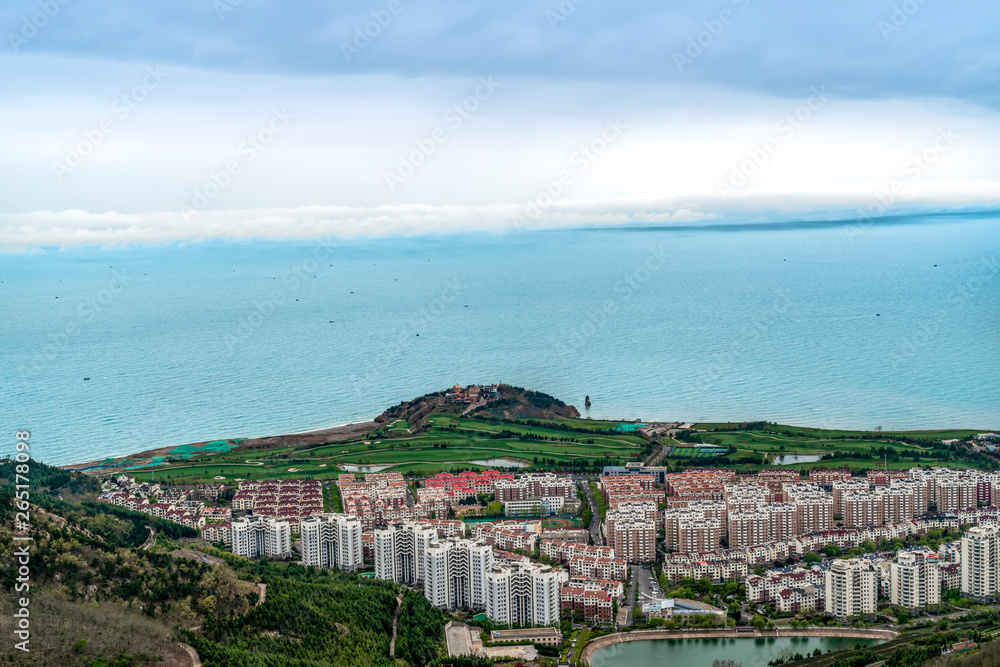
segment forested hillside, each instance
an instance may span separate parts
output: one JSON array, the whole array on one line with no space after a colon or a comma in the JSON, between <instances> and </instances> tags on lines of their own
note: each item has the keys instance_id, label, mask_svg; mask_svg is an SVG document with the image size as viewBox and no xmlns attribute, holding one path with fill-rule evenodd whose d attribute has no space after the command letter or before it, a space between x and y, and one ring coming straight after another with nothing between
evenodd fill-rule
<instances>
[{"instance_id":1,"label":"forested hillside","mask_svg":"<svg viewBox=\"0 0 1000 667\"><path fill-rule=\"evenodd\" d=\"M96 481L31 462L31 509L31 653L13 652L4 665L53 665L186 667L192 663L181 643L195 647L205 667L356 665L362 667L424 665L436 659L444 642L441 613L416 592L402 593L395 658L388 655L400 587L390 583L291 564L244 560L193 538L191 529L120 508L92 502ZM0 463L0 582L4 589L0 606L3 632L10 637L17 574L12 527L14 516L13 465L8 461ZM138 549L148 536L151 524L171 551ZM266 601L259 605L258 582L266 585Z\"/></svg>"}]
</instances>

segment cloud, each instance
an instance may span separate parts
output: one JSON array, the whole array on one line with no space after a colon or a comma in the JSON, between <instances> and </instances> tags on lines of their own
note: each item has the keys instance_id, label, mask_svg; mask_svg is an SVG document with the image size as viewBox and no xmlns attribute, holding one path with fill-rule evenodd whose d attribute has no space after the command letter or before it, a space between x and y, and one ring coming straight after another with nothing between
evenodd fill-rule
<instances>
[{"instance_id":1,"label":"cloud","mask_svg":"<svg viewBox=\"0 0 1000 667\"><path fill-rule=\"evenodd\" d=\"M508 77L533 77L557 80L619 80L698 83L793 97L820 80L839 90L842 96L882 100L898 96L945 96L997 106L1000 101L1000 49L991 20L996 6L987 0L950 3L939 0L846 0L834 3L765 2L761 0L700 0L599 2L579 0L529 2L471 3L460 0L397 0L399 12L388 13L389 0L287 3L274 0L150 0L139 5L122 0L75 1L57 4L60 8L17 53L112 59L124 62L151 62L218 71L288 75L388 74L410 77L464 77L489 72ZM11 0L0 5L0 21L9 42L39 10L38 0ZM679 71L672 56L687 49L692 42L704 44L693 66ZM360 31L362 46L355 58L345 58L343 44L354 45ZM719 17L728 10L733 18L723 25ZM220 4L233 11L217 11Z\"/></svg>"},{"instance_id":2,"label":"cloud","mask_svg":"<svg viewBox=\"0 0 1000 667\"><path fill-rule=\"evenodd\" d=\"M915 212L1000 208L1000 182L944 181L924 184L893 196L889 206L884 205L886 193L891 192L890 183L870 183L795 191L757 189L740 192L728 198L706 192L661 199L550 200L529 215L522 204L454 205L308 206L293 208L215 210L199 213L187 220L178 212L123 213L90 213L78 210L0 215L0 252L15 252L33 248L163 243L217 239L241 240L330 239L370 238L403 235L475 233L479 232L509 234L549 229L626 226L647 227L791 222L822 224L839 221L847 227L878 222L879 218Z\"/></svg>"}]
</instances>

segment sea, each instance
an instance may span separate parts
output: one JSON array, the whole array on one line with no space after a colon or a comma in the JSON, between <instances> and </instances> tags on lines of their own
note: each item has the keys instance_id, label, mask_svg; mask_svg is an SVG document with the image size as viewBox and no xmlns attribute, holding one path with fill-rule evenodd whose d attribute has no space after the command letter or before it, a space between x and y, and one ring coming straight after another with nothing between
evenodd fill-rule
<instances>
[{"instance_id":1,"label":"sea","mask_svg":"<svg viewBox=\"0 0 1000 667\"><path fill-rule=\"evenodd\" d=\"M830 222L616 228L351 240L212 242L129 247L46 249L0 255L0 419L12 452L15 430L30 430L33 456L49 464L68 464L191 442L296 432L367 420L398 402L457 384L501 382L554 394L592 418L686 421L764 420L817 427L907 429L1000 427L1000 222L994 214L965 213L892 218L870 224Z\"/></svg>"}]
</instances>

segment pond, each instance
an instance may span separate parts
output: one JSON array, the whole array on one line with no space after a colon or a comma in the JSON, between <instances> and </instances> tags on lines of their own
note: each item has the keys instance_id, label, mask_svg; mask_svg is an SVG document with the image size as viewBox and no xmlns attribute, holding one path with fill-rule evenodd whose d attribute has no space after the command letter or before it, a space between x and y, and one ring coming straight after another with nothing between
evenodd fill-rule
<instances>
[{"instance_id":1,"label":"pond","mask_svg":"<svg viewBox=\"0 0 1000 667\"><path fill-rule=\"evenodd\" d=\"M822 455L803 455L774 455L772 462L776 465L789 465L807 463L812 463L820 461Z\"/></svg>"},{"instance_id":2,"label":"pond","mask_svg":"<svg viewBox=\"0 0 1000 667\"><path fill-rule=\"evenodd\" d=\"M502 458L491 458L493 459L477 460L471 460L469 463L481 466L493 467L516 468L529 467L530 464L514 460Z\"/></svg>"},{"instance_id":3,"label":"pond","mask_svg":"<svg viewBox=\"0 0 1000 667\"><path fill-rule=\"evenodd\" d=\"M353 472L372 473L381 471L392 467L392 465L360 465L342 464L341 467L348 472Z\"/></svg>"},{"instance_id":4,"label":"pond","mask_svg":"<svg viewBox=\"0 0 1000 667\"><path fill-rule=\"evenodd\" d=\"M793 653L810 654L818 647L822 653L852 648L859 641L870 646L881 644L881 640L846 638L812 637L770 637L766 638L669 639L636 641L612 645L598 650L591 660L592 667L618 667L624 665L631 667L661 667L665 665L679 665L685 667L711 667L714 659L732 660L746 667L768 667L768 662L776 658L783 649L788 649Z\"/></svg>"}]
</instances>

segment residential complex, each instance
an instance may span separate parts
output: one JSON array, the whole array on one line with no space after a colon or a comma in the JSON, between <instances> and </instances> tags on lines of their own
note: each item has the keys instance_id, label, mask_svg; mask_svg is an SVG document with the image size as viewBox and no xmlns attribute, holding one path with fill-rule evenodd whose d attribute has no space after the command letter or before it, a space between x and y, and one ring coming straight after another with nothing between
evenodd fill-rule
<instances>
[{"instance_id":1,"label":"residential complex","mask_svg":"<svg viewBox=\"0 0 1000 667\"><path fill-rule=\"evenodd\" d=\"M232 523L232 551L237 555L250 559L256 559L262 556L273 558L288 558L291 554L291 531L289 522L282 519L260 515L254 515L236 519Z\"/></svg>"},{"instance_id":2,"label":"residential complex","mask_svg":"<svg viewBox=\"0 0 1000 667\"><path fill-rule=\"evenodd\" d=\"M939 604L941 600L941 583L940 558L938 554L925 548L901 550L894 561L890 565L891 578L890 593L891 604L902 606L912 610L922 609L928 605Z\"/></svg>"},{"instance_id":3,"label":"residential complex","mask_svg":"<svg viewBox=\"0 0 1000 667\"><path fill-rule=\"evenodd\" d=\"M876 612L878 595L878 574L873 568L871 562L865 559L835 560L825 574L825 611L839 618L855 617L861 614Z\"/></svg>"},{"instance_id":4,"label":"residential complex","mask_svg":"<svg viewBox=\"0 0 1000 667\"><path fill-rule=\"evenodd\" d=\"M302 564L337 569L349 572L363 568L362 539L362 527L357 517L341 514L327 513L312 516L301 521L301 544L300 548Z\"/></svg>"},{"instance_id":5,"label":"residential complex","mask_svg":"<svg viewBox=\"0 0 1000 667\"><path fill-rule=\"evenodd\" d=\"M980 601L988 601L998 596L998 578L1000 578L1000 527L994 525L971 527L964 534L961 540L961 591L964 596Z\"/></svg>"}]
</instances>

